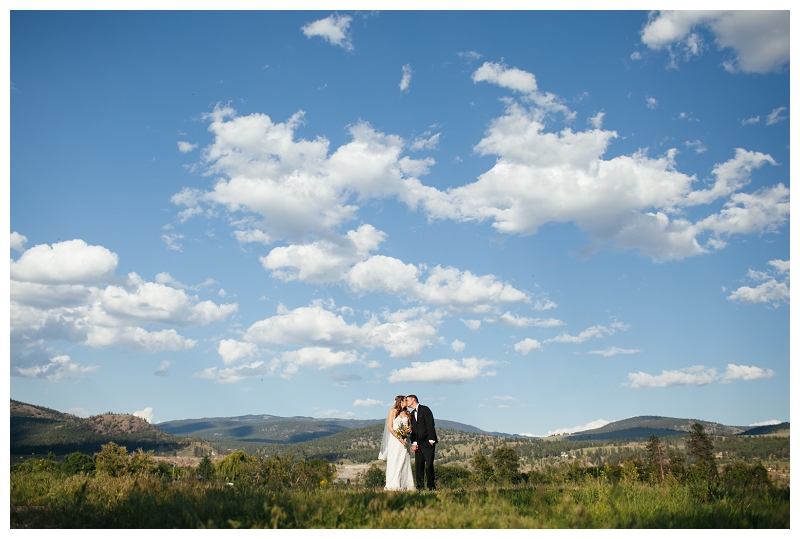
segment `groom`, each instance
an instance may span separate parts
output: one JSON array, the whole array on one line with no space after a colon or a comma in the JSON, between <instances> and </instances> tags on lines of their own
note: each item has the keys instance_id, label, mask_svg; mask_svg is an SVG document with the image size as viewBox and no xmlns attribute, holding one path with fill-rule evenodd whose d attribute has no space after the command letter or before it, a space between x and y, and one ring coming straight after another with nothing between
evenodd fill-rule
<instances>
[{"instance_id":1,"label":"groom","mask_svg":"<svg viewBox=\"0 0 800 539\"><path fill-rule=\"evenodd\" d=\"M412 428L411 437L411 448L415 455L416 484L419 491L423 488L423 476L427 478L427 488L435 491L435 482L433 462L435 445L438 441L436 434L433 415L429 407L419 404L416 395L408 395L405 404L411 411L411 424Z\"/></svg>"}]
</instances>

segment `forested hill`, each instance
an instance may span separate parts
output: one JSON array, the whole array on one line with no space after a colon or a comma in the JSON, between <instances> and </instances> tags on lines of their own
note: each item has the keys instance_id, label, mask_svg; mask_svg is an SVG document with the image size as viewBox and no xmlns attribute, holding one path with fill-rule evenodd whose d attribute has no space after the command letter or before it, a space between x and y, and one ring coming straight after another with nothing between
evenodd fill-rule
<instances>
[{"instance_id":1,"label":"forested hill","mask_svg":"<svg viewBox=\"0 0 800 539\"><path fill-rule=\"evenodd\" d=\"M729 426L717 423L695 419L687 419L657 416L638 416L627 419L610 423L600 428L578 432L573 434L562 435L562 439L574 441L595 441L629 439L630 440L645 439L652 435L662 438L687 434L690 430L691 424L696 423L702 424L707 434L721 436L750 435L767 434L789 429L789 423L785 423L763 427L755 427Z\"/></svg>"},{"instance_id":2,"label":"forested hill","mask_svg":"<svg viewBox=\"0 0 800 539\"><path fill-rule=\"evenodd\" d=\"M146 450L152 449L161 453L177 451L191 444L191 440L177 437L162 431L141 418L126 414L115 414L109 413L83 418L43 407L10 400L10 454L26 455L52 452L58 455L62 455L77 451L91 454L100 450L101 445L112 441L133 451L138 448Z\"/></svg>"},{"instance_id":3,"label":"forested hill","mask_svg":"<svg viewBox=\"0 0 800 539\"><path fill-rule=\"evenodd\" d=\"M160 429L171 434L196 436L212 441L233 439L249 443L281 444L305 442L353 429L382 424L383 419L356 420L350 419L322 419L300 416L286 417L262 414L256 415L179 420L158 423ZM436 420L436 427L479 434L490 434L474 426L447 420ZM508 436L512 435L499 433L490 433Z\"/></svg>"}]
</instances>

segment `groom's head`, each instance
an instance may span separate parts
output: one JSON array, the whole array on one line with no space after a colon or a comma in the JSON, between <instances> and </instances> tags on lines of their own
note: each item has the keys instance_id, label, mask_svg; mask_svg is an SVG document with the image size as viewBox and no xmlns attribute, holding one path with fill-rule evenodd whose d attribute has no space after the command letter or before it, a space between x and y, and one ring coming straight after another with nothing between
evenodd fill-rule
<instances>
[{"instance_id":1,"label":"groom's head","mask_svg":"<svg viewBox=\"0 0 800 539\"><path fill-rule=\"evenodd\" d=\"M406 405L415 409L418 404L418 400L416 396L417 395L410 395L406 397Z\"/></svg>"}]
</instances>

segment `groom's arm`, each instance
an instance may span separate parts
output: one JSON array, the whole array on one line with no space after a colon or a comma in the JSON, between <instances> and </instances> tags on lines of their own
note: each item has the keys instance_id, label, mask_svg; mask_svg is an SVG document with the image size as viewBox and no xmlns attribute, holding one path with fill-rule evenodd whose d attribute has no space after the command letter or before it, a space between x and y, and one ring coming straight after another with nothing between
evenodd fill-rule
<instances>
[{"instance_id":1,"label":"groom's arm","mask_svg":"<svg viewBox=\"0 0 800 539\"><path fill-rule=\"evenodd\" d=\"M428 429L428 439L431 445L433 445L438 442L438 440L435 429L435 424L432 412L429 408L426 407L426 422Z\"/></svg>"}]
</instances>

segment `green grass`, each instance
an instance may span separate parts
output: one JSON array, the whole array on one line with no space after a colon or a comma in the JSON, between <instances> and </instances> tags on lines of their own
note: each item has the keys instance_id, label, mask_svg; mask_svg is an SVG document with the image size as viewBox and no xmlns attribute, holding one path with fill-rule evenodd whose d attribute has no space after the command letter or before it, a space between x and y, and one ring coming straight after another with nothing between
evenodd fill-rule
<instances>
[{"instance_id":1,"label":"green grass","mask_svg":"<svg viewBox=\"0 0 800 539\"><path fill-rule=\"evenodd\" d=\"M154 475L116 477L79 475L64 477L45 471L11 474L11 528L419 528L789 528L789 488L760 489L738 494L701 484L677 484L615 483L603 478L509 488L444 489L437 492L393 493L351 485L327 484L313 490L270 488L246 482L233 486L187 478L175 482Z\"/></svg>"}]
</instances>

